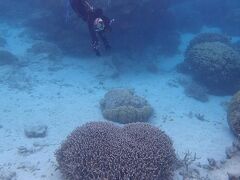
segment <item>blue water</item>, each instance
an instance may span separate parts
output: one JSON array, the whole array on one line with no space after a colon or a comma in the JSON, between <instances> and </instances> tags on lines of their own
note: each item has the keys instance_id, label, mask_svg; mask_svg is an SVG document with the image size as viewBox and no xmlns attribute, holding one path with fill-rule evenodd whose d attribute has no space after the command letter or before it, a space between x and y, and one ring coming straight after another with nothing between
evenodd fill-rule
<instances>
[{"instance_id":1,"label":"blue water","mask_svg":"<svg viewBox=\"0 0 240 180\"><path fill-rule=\"evenodd\" d=\"M89 1L92 5L103 9L104 14L115 21L112 25L112 31L105 34L112 48L106 51L100 42L101 57L96 56L91 45L91 37L88 30L88 25L72 10L68 0L37 0L33 1L27 0L0 0L0 6L0 146L0 180L14 179L21 180L43 179L50 180L62 180L66 179L56 159L55 153L69 134L76 128L90 122L107 122L111 121L104 116L101 110L100 103L106 93L113 89L121 88L134 90L136 95L144 98L154 110L154 114L145 122L164 131L171 139L177 156L181 161L188 151L197 154L197 159L189 165L190 169L185 178L180 172L186 172L185 166L178 167L174 170L172 179L179 180L186 178L193 179L228 180L228 173L236 174L239 179L240 173L240 154L238 150L231 159L226 159L225 149L231 146L233 141L237 139L228 123L229 104L234 94L240 90L240 0L149 0L138 2L127 0L109 0ZM28 138L25 131L36 126L46 126L47 130L43 137ZM222 165L211 169L208 162L208 158L212 158ZM124 126L116 122L115 126Z\"/></svg>"}]
</instances>

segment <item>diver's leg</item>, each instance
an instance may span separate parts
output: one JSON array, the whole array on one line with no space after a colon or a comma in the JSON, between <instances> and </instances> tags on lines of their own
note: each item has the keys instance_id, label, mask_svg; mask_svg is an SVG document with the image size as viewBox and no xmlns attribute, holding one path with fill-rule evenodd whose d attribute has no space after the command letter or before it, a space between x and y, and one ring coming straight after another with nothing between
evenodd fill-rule
<instances>
[{"instance_id":1,"label":"diver's leg","mask_svg":"<svg viewBox=\"0 0 240 180\"><path fill-rule=\"evenodd\" d=\"M99 32L99 36L103 42L104 46L106 50L110 50L111 48L111 47L107 39L103 33L104 32Z\"/></svg>"}]
</instances>

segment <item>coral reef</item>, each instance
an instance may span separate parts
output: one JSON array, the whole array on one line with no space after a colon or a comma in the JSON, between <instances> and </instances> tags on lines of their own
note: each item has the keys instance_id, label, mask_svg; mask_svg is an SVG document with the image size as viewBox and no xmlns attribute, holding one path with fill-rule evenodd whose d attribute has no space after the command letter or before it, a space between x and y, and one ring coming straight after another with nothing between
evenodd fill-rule
<instances>
[{"instance_id":1,"label":"coral reef","mask_svg":"<svg viewBox=\"0 0 240 180\"><path fill-rule=\"evenodd\" d=\"M227 148L226 151L227 159L216 160L216 159L212 158L208 158L208 163L206 164L202 164L201 162L196 161L201 158L196 157L196 153L193 154L189 151L185 153L183 158L181 159L180 160L180 165L179 169L176 170L175 173L174 179L193 180L226 180L226 179L231 180L239 180L240 176L239 168L240 162L240 142L239 140L235 140L232 144L232 146Z\"/></svg>"},{"instance_id":2,"label":"coral reef","mask_svg":"<svg viewBox=\"0 0 240 180\"><path fill-rule=\"evenodd\" d=\"M230 46L224 43L220 42L207 42L203 43L199 43L195 45L188 50L185 55L184 67L186 68L188 73L192 74L193 78L208 88L210 93L215 94L230 94L235 92L239 88L240 76L240 54L236 51Z\"/></svg>"},{"instance_id":3,"label":"coral reef","mask_svg":"<svg viewBox=\"0 0 240 180\"><path fill-rule=\"evenodd\" d=\"M176 160L175 153L170 138L163 132L159 129L145 123L136 123L128 124L122 127L113 124L109 122L92 122L79 127L72 132L63 143L56 153L56 158L59 165L59 168L64 177L69 180L75 180L106 179L112 179L110 180L125 179L171 180Z\"/></svg>"},{"instance_id":4,"label":"coral reef","mask_svg":"<svg viewBox=\"0 0 240 180\"><path fill-rule=\"evenodd\" d=\"M105 118L109 120L122 123L141 122L145 122L149 120L153 113L153 109L152 108L145 99L134 94L134 92L130 90L126 89L114 89L109 91L101 101L100 104L102 113L104 117Z\"/></svg>"},{"instance_id":5,"label":"coral reef","mask_svg":"<svg viewBox=\"0 0 240 180\"><path fill-rule=\"evenodd\" d=\"M231 38L225 35L218 33L201 33L199 34L191 40L185 52L185 56L187 56L188 52L196 45L201 43L212 42L219 42L223 43L227 45L231 45L232 46L231 42ZM177 70L182 73L189 73L189 68L186 63L179 63L181 64L177 65Z\"/></svg>"},{"instance_id":6,"label":"coral reef","mask_svg":"<svg viewBox=\"0 0 240 180\"><path fill-rule=\"evenodd\" d=\"M228 115L227 120L228 118L228 123L231 129L236 136L240 139L240 91L236 93L233 97L228 108Z\"/></svg>"},{"instance_id":7,"label":"coral reef","mask_svg":"<svg viewBox=\"0 0 240 180\"><path fill-rule=\"evenodd\" d=\"M194 179L199 180L203 177L200 176L200 172L195 168L192 167L194 162L199 159L196 154L196 152L194 155L190 152L189 151L185 153L183 159L181 161L181 167L179 173L182 176L183 180L187 180Z\"/></svg>"},{"instance_id":8,"label":"coral reef","mask_svg":"<svg viewBox=\"0 0 240 180\"><path fill-rule=\"evenodd\" d=\"M10 52L4 50L0 50L0 66L3 65L9 65L14 64L18 62L18 58Z\"/></svg>"},{"instance_id":9,"label":"coral reef","mask_svg":"<svg viewBox=\"0 0 240 180\"><path fill-rule=\"evenodd\" d=\"M233 141L232 146L226 148L226 153L227 161L230 161L231 163L232 164L236 166L234 169L234 166L227 172L228 178L230 180L239 180L240 178L239 164L240 156L240 139ZM234 163L235 160L238 163ZM236 168L237 166L237 170Z\"/></svg>"},{"instance_id":10,"label":"coral reef","mask_svg":"<svg viewBox=\"0 0 240 180\"><path fill-rule=\"evenodd\" d=\"M188 47L186 52L192 48L196 45L201 43L212 42L219 42L229 45L231 44L231 38L222 34L216 33L201 33L199 34L191 40Z\"/></svg>"}]
</instances>

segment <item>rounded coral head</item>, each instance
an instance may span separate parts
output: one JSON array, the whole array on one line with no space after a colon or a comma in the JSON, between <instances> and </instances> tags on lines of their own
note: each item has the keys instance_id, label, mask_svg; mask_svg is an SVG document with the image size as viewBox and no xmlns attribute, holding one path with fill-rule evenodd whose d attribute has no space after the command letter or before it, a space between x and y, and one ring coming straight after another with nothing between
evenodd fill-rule
<instances>
[{"instance_id":1,"label":"rounded coral head","mask_svg":"<svg viewBox=\"0 0 240 180\"><path fill-rule=\"evenodd\" d=\"M151 117L153 113L153 109L147 101L146 99L135 94L135 92L131 90L119 88L120 89L113 89L106 93L104 97L100 102L100 105L102 113L104 118L108 120L125 124L127 123L140 122L147 122Z\"/></svg>"},{"instance_id":2,"label":"rounded coral head","mask_svg":"<svg viewBox=\"0 0 240 180\"><path fill-rule=\"evenodd\" d=\"M168 180L172 178L173 168L176 158L172 143L169 137L162 131L146 123L133 123L121 127L109 122L91 122L75 129L67 138L56 153L57 162L58 162L60 170L66 179L71 180L87 180L106 179L110 180L125 179L129 179Z\"/></svg>"}]
</instances>

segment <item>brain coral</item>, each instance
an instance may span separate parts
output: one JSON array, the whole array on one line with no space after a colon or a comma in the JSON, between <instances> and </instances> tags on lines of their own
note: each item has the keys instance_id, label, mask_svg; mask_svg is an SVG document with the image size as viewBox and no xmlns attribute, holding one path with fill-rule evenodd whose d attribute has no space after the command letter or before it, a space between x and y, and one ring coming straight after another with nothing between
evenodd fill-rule
<instances>
[{"instance_id":1,"label":"brain coral","mask_svg":"<svg viewBox=\"0 0 240 180\"><path fill-rule=\"evenodd\" d=\"M163 132L159 129L145 123L132 123L121 127L109 122L92 122L79 127L72 132L63 143L56 153L56 158L61 172L67 180L147 180L171 180L176 158L175 153L170 138Z\"/></svg>"},{"instance_id":2,"label":"brain coral","mask_svg":"<svg viewBox=\"0 0 240 180\"><path fill-rule=\"evenodd\" d=\"M208 42L202 43L197 44L188 50L186 54L184 63L185 65L194 77L209 88L211 92L220 93L230 93L234 92L239 88L240 76L240 54L235 50L231 47L223 43L219 42Z\"/></svg>"},{"instance_id":3,"label":"brain coral","mask_svg":"<svg viewBox=\"0 0 240 180\"><path fill-rule=\"evenodd\" d=\"M153 112L152 108L145 99L134 94L134 92L130 90L126 89L113 89L108 92L100 103L103 116L107 119L113 121L123 123L140 122L144 122L148 120L151 116Z\"/></svg>"},{"instance_id":4,"label":"brain coral","mask_svg":"<svg viewBox=\"0 0 240 180\"><path fill-rule=\"evenodd\" d=\"M239 140L240 138L240 91L237 93L236 93L232 99L228 109L228 123L231 129L234 133L234 134L238 136Z\"/></svg>"}]
</instances>

